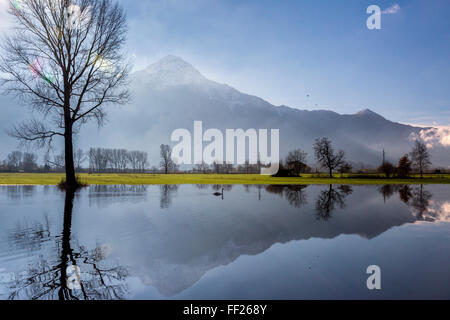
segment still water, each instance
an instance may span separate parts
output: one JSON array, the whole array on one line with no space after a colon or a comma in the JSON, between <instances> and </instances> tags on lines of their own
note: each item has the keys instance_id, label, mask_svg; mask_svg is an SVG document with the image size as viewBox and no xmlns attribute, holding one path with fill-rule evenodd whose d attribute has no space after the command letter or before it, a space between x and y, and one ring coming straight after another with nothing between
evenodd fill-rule
<instances>
[{"instance_id":1,"label":"still water","mask_svg":"<svg viewBox=\"0 0 450 320\"><path fill-rule=\"evenodd\" d=\"M53 187L0 186L0 299L407 299L450 299L450 186L222 186L182 185L178 186L91 186L75 194L66 194ZM366 269L370 264L381 267L381 290L368 290Z\"/></svg>"}]
</instances>

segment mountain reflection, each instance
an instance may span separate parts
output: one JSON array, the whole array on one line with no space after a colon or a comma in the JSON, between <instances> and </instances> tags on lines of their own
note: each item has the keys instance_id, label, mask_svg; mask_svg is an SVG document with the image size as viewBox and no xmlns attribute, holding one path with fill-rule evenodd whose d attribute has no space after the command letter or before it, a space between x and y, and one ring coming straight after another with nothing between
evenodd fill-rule
<instances>
[{"instance_id":1,"label":"mountain reflection","mask_svg":"<svg viewBox=\"0 0 450 320\"><path fill-rule=\"evenodd\" d=\"M240 257L258 255L278 244L304 240L306 246L309 239L333 239L345 234L372 240L394 227L421 221L435 221L440 219L438 207L447 201L447 192L437 193L434 200L430 190L441 190L439 185L431 187L397 185L352 187L346 186L289 185L243 186L166 185L162 186L92 186L75 194L69 192L65 194L63 218L54 207L56 202L62 207L60 193L53 189L35 188L31 197L10 201L11 190L0 188L0 211L15 211L0 217L5 236L0 238L0 269L8 270L0 274L0 294L5 291L10 299L120 299L128 297L136 278L140 280L139 286L151 286L162 297L173 297L191 287L209 271L222 266L230 265ZM81 288L71 288L66 279L73 279L75 266L80 268ZM44 213L43 218L36 222L36 213L33 209L40 205ZM222 192L226 193L223 201L213 196L213 192ZM126 268L112 258L112 252L116 258L126 262ZM26 191L16 188L15 192L21 195Z\"/></svg>"},{"instance_id":2,"label":"mountain reflection","mask_svg":"<svg viewBox=\"0 0 450 320\"><path fill-rule=\"evenodd\" d=\"M76 251L72 248L71 237L74 192L67 191L65 195L65 202L63 218L63 230L61 235L52 235L50 231L50 224L48 219L44 216L44 223L36 223L30 228L26 225L17 224L8 237L11 245L20 249L24 248L33 251L38 250L43 242L54 241L56 254L49 256L40 255L36 260L29 264L26 270L15 272L11 280L4 284L9 288L9 299L47 300L51 299L68 300L100 300L123 299L128 290L125 281L128 276L128 271L126 267L112 265L106 260L110 250L107 246L99 246L92 250L78 244ZM71 285L71 278L76 279L76 285ZM75 270L74 274L68 274L68 270Z\"/></svg>"}]
</instances>

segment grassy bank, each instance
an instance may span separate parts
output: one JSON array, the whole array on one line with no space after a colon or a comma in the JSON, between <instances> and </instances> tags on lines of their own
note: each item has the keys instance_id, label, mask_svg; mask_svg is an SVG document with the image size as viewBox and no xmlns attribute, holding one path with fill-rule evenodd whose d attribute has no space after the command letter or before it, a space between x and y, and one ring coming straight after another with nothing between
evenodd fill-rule
<instances>
[{"instance_id":1,"label":"grassy bank","mask_svg":"<svg viewBox=\"0 0 450 320\"><path fill-rule=\"evenodd\" d=\"M351 174L343 176L338 175L332 179L328 178L324 175L319 177L315 175L307 175L297 178L276 178L268 176L239 174L235 175L193 174L175 174L171 175L147 174L80 174L81 182L93 185L146 185L169 184L346 184L359 185L382 184L450 184L450 175L426 175L423 180L418 177L413 177L409 179L386 179L376 175L368 176L364 176L356 174ZM0 185L55 185L59 183L64 176L63 174L51 173L0 173Z\"/></svg>"}]
</instances>

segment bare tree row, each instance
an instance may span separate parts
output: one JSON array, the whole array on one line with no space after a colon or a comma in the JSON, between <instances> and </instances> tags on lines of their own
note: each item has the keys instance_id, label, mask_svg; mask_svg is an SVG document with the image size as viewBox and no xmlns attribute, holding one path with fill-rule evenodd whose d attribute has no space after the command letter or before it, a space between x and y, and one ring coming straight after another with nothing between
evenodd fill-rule
<instances>
[{"instance_id":1,"label":"bare tree row","mask_svg":"<svg viewBox=\"0 0 450 320\"><path fill-rule=\"evenodd\" d=\"M4 171L17 172L23 171L26 172L31 172L37 170L38 166L37 161L38 157L36 154L27 152L23 153L20 151L14 151L8 154L6 159L0 164L0 169Z\"/></svg>"},{"instance_id":2,"label":"bare tree row","mask_svg":"<svg viewBox=\"0 0 450 320\"><path fill-rule=\"evenodd\" d=\"M124 149L91 148L87 155L89 162L89 170L92 172L127 172L131 171L136 172L145 172L148 166L148 156L147 152L139 151L129 151Z\"/></svg>"}]
</instances>

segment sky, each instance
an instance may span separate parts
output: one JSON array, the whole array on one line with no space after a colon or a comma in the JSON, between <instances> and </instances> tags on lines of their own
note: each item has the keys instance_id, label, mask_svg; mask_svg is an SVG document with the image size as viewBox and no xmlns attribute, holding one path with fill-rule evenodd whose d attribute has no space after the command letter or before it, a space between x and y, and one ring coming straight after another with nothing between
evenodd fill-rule
<instances>
[{"instance_id":1,"label":"sky","mask_svg":"<svg viewBox=\"0 0 450 320\"><path fill-rule=\"evenodd\" d=\"M323 0L319 1L307 0L117 0L127 12L129 26L127 52L137 71L170 54L176 55L190 63L210 79L230 85L243 92L258 96L275 105L284 105L301 109L327 109L343 114L352 114L368 108L393 121L417 125L438 127L445 139L449 139L450 125L450 1L446 0ZM366 11L370 5L377 5L382 9L381 30L368 30L366 23L369 16ZM0 34L7 32L10 20L7 10L7 0L0 0ZM3 110L0 119L0 128L10 126L8 110Z\"/></svg>"},{"instance_id":2,"label":"sky","mask_svg":"<svg viewBox=\"0 0 450 320\"><path fill-rule=\"evenodd\" d=\"M129 44L127 48L137 71L169 54L177 55L189 62L210 79L231 85L241 91L258 96L276 105L283 105L303 109L326 109L349 115L367 107L393 121L426 125L450 125L450 2L446 0L369 1L359 0L334 1L290 0L157 0L143 1L119 0L126 10L129 20ZM378 5L383 12L381 20L381 30L369 30L366 25L368 5Z\"/></svg>"}]
</instances>

